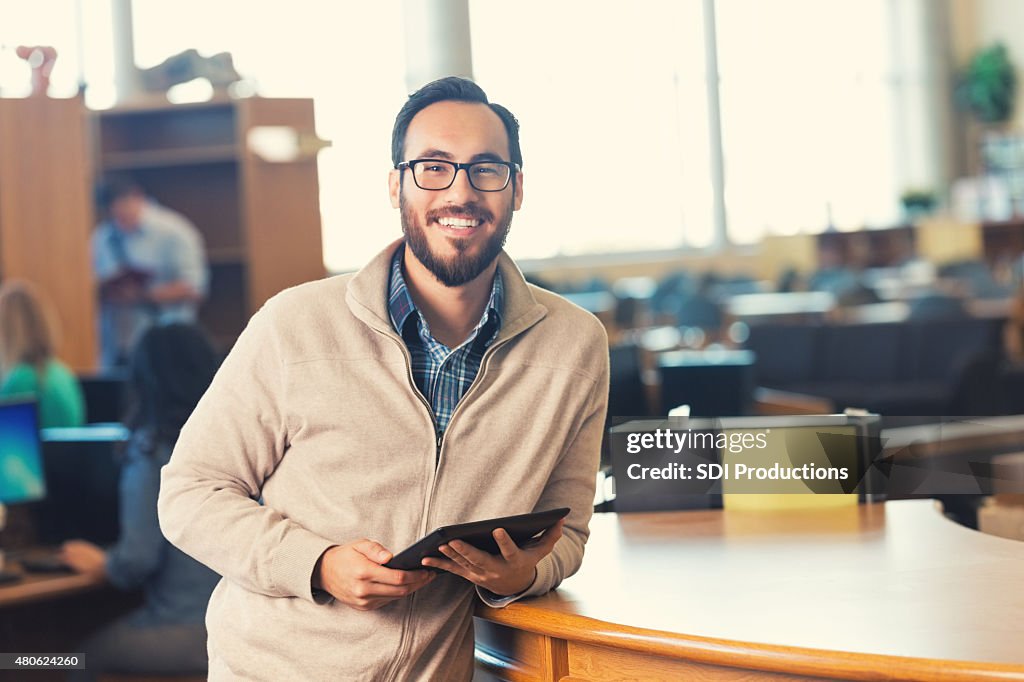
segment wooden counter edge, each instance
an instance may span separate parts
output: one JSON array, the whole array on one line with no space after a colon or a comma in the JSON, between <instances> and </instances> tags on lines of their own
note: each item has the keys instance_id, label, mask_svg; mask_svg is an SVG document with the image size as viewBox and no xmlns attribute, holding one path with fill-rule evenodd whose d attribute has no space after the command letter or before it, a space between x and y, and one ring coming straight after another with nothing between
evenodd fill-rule
<instances>
[{"instance_id":1,"label":"wooden counter edge","mask_svg":"<svg viewBox=\"0 0 1024 682\"><path fill-rule=\"evenodd\" d=\"M527 600L499 609L478 605L475 616L496 624L549 637L654 655L742 669L854 680L924 680L938 682L974 682L984 680L1024 680L1024 665L919 658L795 647L701 637L614 624L578 615L559 613L536 606Z\"/></svg>"}]
</instances>

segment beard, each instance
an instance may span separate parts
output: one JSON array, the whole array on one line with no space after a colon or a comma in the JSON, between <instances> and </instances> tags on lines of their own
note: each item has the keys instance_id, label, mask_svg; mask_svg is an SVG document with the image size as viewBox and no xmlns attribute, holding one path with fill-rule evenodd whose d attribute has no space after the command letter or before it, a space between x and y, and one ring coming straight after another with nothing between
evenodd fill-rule
<instances>
[{"instance_id":1,"label":"beard","mask_svg":"<svg viewBox=\"0 0 1024 682\"><path fill-rule=\"evenodd\" d=\"M400 207L402 228L406 243L414 255L439 282L448 287L456 287L468 283L484 272L497 257L505 244L511 224L513 211L512 204L496 224L498 228L476 255L468 253L470 243L462 239L448 239L457 252L450 258L445 258L433 252L429 245L425 229L406 202L405 196L400 194ZM424 217L428 225L443 216L477 219L484 222L494 219L489 211L475 204L460 205L429 212Z\"/></svg>"}]
</instances>

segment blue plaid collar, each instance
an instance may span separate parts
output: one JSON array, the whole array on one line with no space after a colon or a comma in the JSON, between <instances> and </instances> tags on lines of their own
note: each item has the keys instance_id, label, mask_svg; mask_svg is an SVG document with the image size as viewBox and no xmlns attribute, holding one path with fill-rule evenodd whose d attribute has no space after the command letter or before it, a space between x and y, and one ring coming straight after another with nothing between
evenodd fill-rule
<instances>
[{"instance_id":1,"label":"blue plaid collar","mask_svg":"<svg viewBox=\"0 0 1024 682\"><path fill-rule=\"evenodd\" d=\"M419 317L423 327L427 328L426 321L415 306L405 281L401 265L405 247L403 242L392 257L388 296L388 307L392 325L401 336L410 316L415 312ZM495 335L500 328L504 301L504 286L500 271L496 271L488 303L483 315L470 335L472 339L492 316L495 324Z\"/></svg>"}]
</instances>

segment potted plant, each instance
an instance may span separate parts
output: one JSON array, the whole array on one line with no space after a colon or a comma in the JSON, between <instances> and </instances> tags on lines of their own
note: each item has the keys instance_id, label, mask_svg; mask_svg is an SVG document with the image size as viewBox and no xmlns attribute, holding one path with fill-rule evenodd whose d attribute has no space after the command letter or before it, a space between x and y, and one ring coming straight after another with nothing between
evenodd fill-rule
<instances>
[{"instance_id":1,"label":"potted plant","mask_svg":"<svg viewBox=\"0 0 1024 682\"><path fill-rule=\"evenodd\" d=\"M1017 84L1017 77L1015 68L1009 57L1008 49L1001 43L996 43L975 53L965 70L960 74L956 88L956 97L961 106L969 111L981 122L987 124L997 124L1009 121L1012 116Z\"/></svg>"},{"instance_id":2,"label":"potted plant","mask_svg":"<svg viewBox=\"0 0 1024 682\"><path fill-rule=\"evenodd\" d=\"M933 190L925 188L908 188L901 194L900 199L906 219L911 223L915 219L930 213L935 209L937 201L936 193Z\"/></svg>"}]
</instances>

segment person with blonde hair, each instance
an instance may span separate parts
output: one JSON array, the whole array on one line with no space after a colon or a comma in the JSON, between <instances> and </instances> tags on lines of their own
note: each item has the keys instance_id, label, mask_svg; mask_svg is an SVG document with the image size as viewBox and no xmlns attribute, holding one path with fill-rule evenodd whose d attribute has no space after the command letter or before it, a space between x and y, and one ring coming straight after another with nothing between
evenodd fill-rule
<instances>
[{"instance_id":1,"label":"person with blonde hair","mask_svg":"<svg viewBox=\"0 0 1024 682\"><path fill-rule=\"evenodd\" d=\"M37 400L40 424L44 428L82 425L85 420L85 407L82 389L72 371L56 357L54 325L48 308L39 294L28 282L12 281L0 286L0 398L16 395L31 395Z\"/></svg>"}]
</instances>

